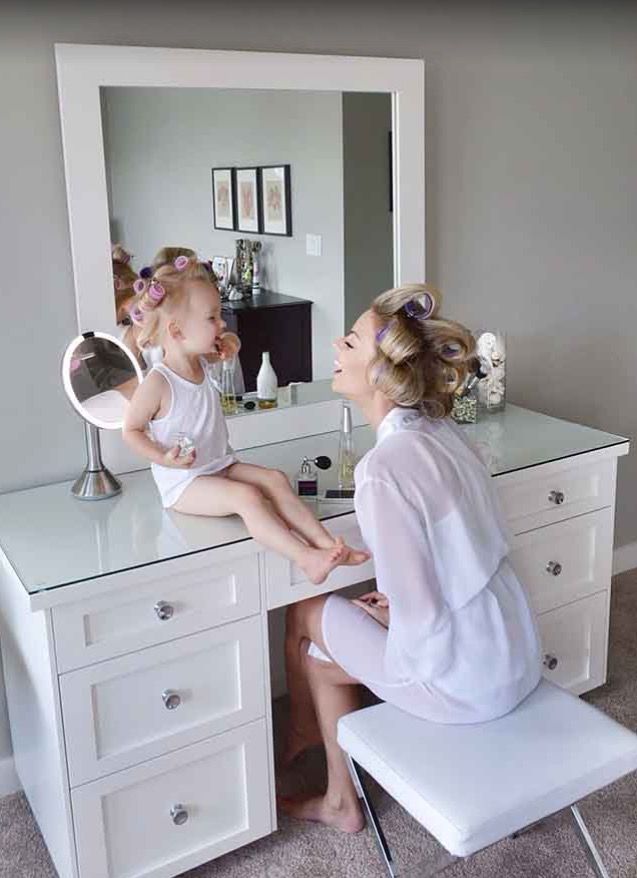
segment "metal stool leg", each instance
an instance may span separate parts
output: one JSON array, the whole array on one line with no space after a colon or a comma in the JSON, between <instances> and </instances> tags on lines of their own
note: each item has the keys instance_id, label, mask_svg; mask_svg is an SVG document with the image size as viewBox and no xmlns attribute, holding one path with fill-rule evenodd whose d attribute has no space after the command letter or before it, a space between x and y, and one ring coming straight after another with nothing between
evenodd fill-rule
<instances>
[{"instance_id":1,"label":"metal stool leg","mask_svg":"<svg viewBox=\"0 0 637 878\"><path fill-rule=\"evenodd\" d=\"M570 809L572 813L579 838L593 870L598 878L610 878L609 874L604 865L577 805L572 805Z\"/></svg>"},{"instance_id":2,"label":"metal stool leg","mask_svg":"<svg viewBox=\"0 0 637 878\"><path fill-rule=\"evenodd\" d=\"M358 795L362 802L370 824L374 832L376 842L388 874L392 878L397 878L398 874L396 870L388 844L381 826L368 794L364 786L361 774L356 764L349 754L346 754L349 768Z\"/></svg>"},{"instance_id":3,"label":"metal stool leg","mask_svg":"<svg viewBox=\"0 0 637 878\"><path fill-rule=\"evenodd\" d=\"M388 874L392 878L399 878L399 873L392 857L391 852L377 815L363 781L359 768L350 755L346 753L348 765L357 794L361 800L369 821L374 833L376 842ZM422 866L427 871L417 871L418 878L429 878L441 872L460 858L450 854L445 850L435 863ZM407 871L416 878L416 872L411 868ZM400 875L408 876L401 871Z\"/></svg>"}]
</instances>

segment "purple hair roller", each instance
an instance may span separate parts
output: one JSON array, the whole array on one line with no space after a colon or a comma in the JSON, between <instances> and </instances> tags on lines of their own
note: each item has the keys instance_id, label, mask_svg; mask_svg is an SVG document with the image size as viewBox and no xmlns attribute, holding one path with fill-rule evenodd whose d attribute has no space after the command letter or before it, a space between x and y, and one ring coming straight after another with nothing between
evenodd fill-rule
<instances>
[{"instance_id":1,"label":"purple hair roller","mask_svg":"<svg viewBox=\"0 0 637 878\"><path fill-rule=\"evenodd\" d=\"M146 287L146 281L139 277L133 284L133 289L136 294L141 295L145 291Z\"/></svg>"},{"instance_id":2,"label":"purple hair roller","mask_svg":"<svg viewBox=\"0 0 637 878\"><path fill-rule=\"evenodd\" d=\"M407 302L403 307L404 312L409 318L413 318L421 320L425 320L429 318L433 312L435 305L433 298L429 293L425 292L422 296L417 297Z\"/></svg>"},{"instance_id":3,"label":"purple hair roller","mask_svg":"<svg viewBox=\"0 0 637 878\"><path fill-rule=\"evenodd\" d=\"M183 255L179 255L174 261L174 268L178 271L183 271L187 266L189 262L188 256Z\"/></svg>"}]
</instances>

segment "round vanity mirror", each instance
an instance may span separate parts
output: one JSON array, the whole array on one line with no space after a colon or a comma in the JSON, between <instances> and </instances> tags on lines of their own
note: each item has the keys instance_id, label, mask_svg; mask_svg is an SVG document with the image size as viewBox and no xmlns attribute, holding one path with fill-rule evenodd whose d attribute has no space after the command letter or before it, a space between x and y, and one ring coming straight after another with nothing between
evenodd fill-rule
<instances>
[{"instance_id":1,"label":"round vanity mirror","mask_svg":"<svg viewBox=\"0 0 637 878\"><path fill-rule=\"evenodd\" d=\"M102 462L98 428L114 430L122 428L128 403L143 377L139 364L125 345L111 335L99 332L86 332L73 340L69 345L63 358L62 371L63 384L69 400L85 422L88 461L84 472L72 487L72 493L80 499L102 499L121 492L121 486L117 479L105 468Z\"/></svg>"}]
</instances>

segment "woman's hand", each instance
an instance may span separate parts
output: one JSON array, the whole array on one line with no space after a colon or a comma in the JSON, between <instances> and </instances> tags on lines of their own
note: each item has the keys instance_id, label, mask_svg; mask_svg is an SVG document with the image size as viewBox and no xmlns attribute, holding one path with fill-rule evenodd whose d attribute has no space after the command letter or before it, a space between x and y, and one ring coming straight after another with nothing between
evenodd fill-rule
<instances>
[{"instance_id":1,"label":"woman's hand","mask_svg":"<svg viewBox=\"0 0 637 878\"><path fill-rule=\"evenodd\" d=\"M390 620L389 603L388 598L383 594L377 591L372 591L352 600L355 605L360 607L377 621L388 629Z\"/></svg>"},{"instance_id":2,"label":"woman's hand","mask_svg":"<svg viewBox=\"0 0 637 878\"><path fill-rule=\"evenodd\" d=\"M241 342L237 335L231 332L226 332L217 339L217 351L221 360L227 360L231 359L237 355L241 347Z\"/></svg>"},{"instance_id":3,"label":"woman's hand","mask_svg":"<svg viewBox=\"0 0 637 878\"><path fill-rule=\"evenodd\" d=\"M165 452L162 460L161 465L173 468L190 468L193 464L196 458L196 452L194 449L186 455L181 455L181 449L179 445L176 445Z\"/></svg>"}]
</instances>

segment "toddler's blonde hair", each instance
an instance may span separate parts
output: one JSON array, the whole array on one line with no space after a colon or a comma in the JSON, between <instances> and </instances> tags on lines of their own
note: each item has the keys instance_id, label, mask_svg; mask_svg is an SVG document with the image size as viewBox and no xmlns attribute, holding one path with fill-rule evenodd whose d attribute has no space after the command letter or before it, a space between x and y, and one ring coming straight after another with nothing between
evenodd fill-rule
<instances>
[{"instance_id":1,"label":"toddler's blonde hair","mask_svg":"<svg viewBox=\"0 0 637 878\"><path fill-rule=\"evenodd\" d=\"M153 345L161 344L165 328L168 320L184 302L188 283L192 281L203 281L214 286L207 266L194 258L189 258L184 254L178 254L185 259L184 267L179 268L172 262L159 266L151 278L139 279L137 283L137 294L129 310L132 319L140 329L135 342L140 350ZM163 292L161 299L157 302L157 287Z\"/></svg>"},{"instance_id":2,"label":"toddler's blonde hair","mask_svg":"<svg viewBox=\"0 0 637 878\"><path fill-rule=\"evenodd\" d=\"M114 244L111 249L114 292L117 323L121 323L125 317L127 304L135 294L133 287L138 276L131 266L131 254L120 244Z\"/></svg>"},{"instance_id":3,"label":"toddler's blonde hair","mask_svg":"<svg viewBox=\"0 0 637 878\"><path fill-rule=\"evenodd\" d=\"M409 284L383 292L373 301L371 309L381 323L377 336L377 352L370 366L370 376L373 383L382 393L399 406L420 408L431 417L440 418L449 415L453 406L454 393L466 379L475 349L475 341L469 330L458 322L445 319L439 315L442 297L440 292L429 284ZM418 302L429 296L433 307L429 317L409 316L413 312L418 313ZM407 304L416 302L415 308Z\"/></svg>"}]
</instances>

